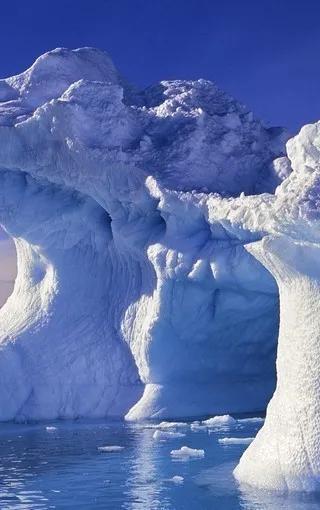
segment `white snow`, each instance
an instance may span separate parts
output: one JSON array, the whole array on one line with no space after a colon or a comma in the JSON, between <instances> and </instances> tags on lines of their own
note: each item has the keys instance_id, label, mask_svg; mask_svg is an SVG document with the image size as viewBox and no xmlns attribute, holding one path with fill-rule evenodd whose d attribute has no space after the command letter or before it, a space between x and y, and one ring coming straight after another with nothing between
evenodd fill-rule
<instances>
[{"instance_id":1,"label":"white snow","mask_svg":"<svg viewBox=\"0 0 320 510\"><path fill-rule=\"evenodd\" d=\"M170 453L171 456L175 458L187 459L192 458L202 458L206 455L203 449L194 449L186 446L182 446L180 449L176 450L172 450Z\"/></svg>"},{"instance_id":2,"label":"white snow","mask_svg":"<svg viewBox=\"0 0 320 510\"><path fill-rule=\"evenodd\" d=\"M219 437L218 442L224 445L235 444L249 444L255 439L252 437L241 438L237 437L226 437L224 438L220 438Z\"/></svg>"},{"instance_id":3,"label":"white snow","mask_svg":"<svg viewBox=\"0 0 320 510\"><path fill-rule=\"evenodd\" d=\"M153 435L153 438L157 440L163 440L179 438L185 437L185 434L180 432L166 431L160 430L156 430Z\"/></svg>"},{"instance_id":4,"label":"white snow","mask_svg":"<svg viewBox=\"0 0 320 510\"><path fill-rule=\"evenodd\" d=\"M123 450L124 450L124 448L123 446L115 445L112 445L108 446L102 446L98 447L98 450L102 452L111 452L109 453L115 452L119 452Z\"/></svg>"}]
</instances>

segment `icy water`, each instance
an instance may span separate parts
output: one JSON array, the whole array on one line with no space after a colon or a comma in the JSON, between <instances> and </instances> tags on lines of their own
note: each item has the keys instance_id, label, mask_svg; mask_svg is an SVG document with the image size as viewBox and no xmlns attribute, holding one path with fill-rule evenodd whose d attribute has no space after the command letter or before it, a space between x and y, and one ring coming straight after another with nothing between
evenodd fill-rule
<instances>
[{"instance_id":1,"label":"icy water","mask_svg":"<svg viewBox=\"0 0 320 510\"><path fill-rule=\"evenodd\" d=\"M62 422L32 425L0 425L0 510L76 509L96 510L100 509L149 510L232 510L236 509L251 510L311 510L320 508L320 499L308 497L280 497L255 491L247 492L239 489L232 478L232 470L246 447L244 444L221 444L219 438L246 438L254 436L262 423L238 421L235 426L209 430L190 425L169 429L186 433L185 437L167 439L163 441L154 439L153 435L156 429L148 426L119 423L102 423ZM186 460L173 459L169 453L182 446L205 450L205 457ZM120 451L102 451L98 447L122 446ZM176 475L184 478L175 482L171 479Z\"/></svg>"}]
</instances>

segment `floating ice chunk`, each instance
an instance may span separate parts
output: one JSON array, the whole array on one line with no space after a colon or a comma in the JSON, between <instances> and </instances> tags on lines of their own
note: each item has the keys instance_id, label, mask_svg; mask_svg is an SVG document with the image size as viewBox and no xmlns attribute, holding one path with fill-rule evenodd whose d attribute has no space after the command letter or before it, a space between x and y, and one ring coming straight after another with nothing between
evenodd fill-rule
<instances>
[{"instance_id":1,"label":"floating ice chunk","mask_svg":"<svg viewBox=\"0 0 320 510\"><path fill-rule=\"evenodd\" d=\"M185 437L185 434L180 432L166 431L160 430L156 430L153 435L153 438L157 440L163 440L177 438Z\"/></svg>"},{"instance_id":2,"label":"floating ice chunk","mask_svg":"<svg viewBox=\"0 0 320 510\"><path fill-rule=\"evenodd\" d=\"M123 446L113 445L109 446L104 446L98 447L98 450L102 452L119 452L123 450L124 448Z\"/></svg>"},{"instance_id":3,"label":"floating ice chunk","mask_svg":"<svg viewBox=\"0 0 320 510\"><path fill-rule=\"evenodd\" d=\"M202 421L202 424L207 426L208 427L213 427L230 426L235 425L237 422L234 418L229 415L222 415L220 416L215 416L206 420Z\"/></svg>"},{"instance_id":4,"label":"floating ice chunk","mask_svg":"<svg viewBox=\"0 0 320 510\"><path fill-rule=\"evenodd\" d=\"M166 481L171 482L177 484L183 484L184 480L184 477L177 475L176 475Z\"/></svg>"},{"instance_id":5,"label":"floating ice chunk","mask_svg":"<svg viewBox=\"0 0 320 510\"><path fill-rule=\"evenodd\" d=\"M190 425L190 429L194 432L199 432L208 430L206 425L202 425L198 422L194 422Z\"/></svg>"},{"instance_id":6,"label":"floating ice chunk","mask_svg":"<svg viewBox=\"0 0 320 510\"><path fill-rule=\"evenodd\" d=\"M218 441L221 444L228 444L226 445L233 444L250 444L254 439L254 437L240 438L228 437L224 437L226 438L219 438Z\"/></svg>"},{"instance_id":7,"label":"floating ice chunk","mask_svg":"<svg viewBox=\"0 0 320 510\"><path fill-rule=\"evenodd\" d=\"M51 432L57 430L57 427L51 426L46 426L46 430L47 432Z\"/></svg>"},{"instance_id":8,"label":"floating ice chunk","mask_svg":"<svg viewBox=\"0 0 320 510\"><path fill-rule=\"evenodd\" d=\"M173 450L169 453L172 457L185 459L192 458L202 458L206 455L203 449L194 449L186 446L182 446L179 450Z\"/></svg>"},{"instance_id":9,"label":"floating ice chunk","mask_svg":"<svg viewBox=\"0 0 320 510\"><path fill-rule=\"evenodd\" d=\"M241 424L254 423L262 423L264 422L264 418L260 417L251 417L253 418L248 418L238 419L237 422Z\"/></svg>"},{"instance_id":10,"label":"floating ice chunk","mask_svg":"<svg viewBox=\"0 0 320 510\"><path fill-rule=\"evenodd\" d=\"M187 428L188 426L188 424L184 422L170 422L164 421L157 425L156 424L156 428L164 429L177 428Z\"/></svg>"}]
</instances>

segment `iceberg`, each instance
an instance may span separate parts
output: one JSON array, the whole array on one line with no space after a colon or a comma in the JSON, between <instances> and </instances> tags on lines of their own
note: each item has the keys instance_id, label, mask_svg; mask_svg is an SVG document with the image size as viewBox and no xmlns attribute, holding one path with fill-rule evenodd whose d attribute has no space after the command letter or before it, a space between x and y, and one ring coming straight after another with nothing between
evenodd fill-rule
<instances>
[{"instance_id":1,"label":"iceberg","mask_svg":"<svg viewBox=\"0 0 320 510\"><path fill-rule=\"evenodd\" d=\"M285 224L282 205L274 214L279 188L290 206L291 196L286 183L294 179L285 146L288 136L283 128L266 128L250 111L207 80L164 81L140 92L125 82L106 53L92 48L57 49L42 55L26 72L0 81L0 224L13 239L17 249L18 271L13 292L0 312L0 421L115 416L130 420L182 418L264 411L275 387L275 356L279 317L279 295L276 277L254 248L270 234L270 225Z\"/></svg>"}]
</instances>

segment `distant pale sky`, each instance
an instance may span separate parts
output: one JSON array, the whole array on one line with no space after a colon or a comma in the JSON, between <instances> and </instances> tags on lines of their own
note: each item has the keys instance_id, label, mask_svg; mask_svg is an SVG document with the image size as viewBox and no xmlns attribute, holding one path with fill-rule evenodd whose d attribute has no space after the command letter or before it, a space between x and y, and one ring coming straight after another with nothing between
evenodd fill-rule
<instances>
[{"instance_id":1,"label":"distant pale sky","mask_svg":"<svg viewBox=\"0 0 320 510\"><path fill-rule=\"evenodd\" d=\"M213 80L224 89L247 104L256 114L273 125L286 125L293 133L303 124L320 118L319 90L320 86L320 0L312 0L218 0L12 0L1 3L0 22L0 73L3 77L18 73L30 65L37 56L53 47L64 46L72 48L87 45L99 47L108 51L119 69L129 80L140 86L146 86L162 79L183 78L205 78Z\"/></svg>"},{"instance_id":2,"label":"distant pale sky","mask_svg":"<svg viewBox=\"0 0 320 510\"><path fill-rule=\"evenodd\" d=\"M320 0L219 0L12 0L1 3L0 16L0 77L6 77L23 71L42 53L56 47L67 47L94 46L108 51L121 73L130 81L143 88L162 79L185 79L206 78L214 81L222 88L248 105L255 114L270 124L287 126L293 134L301 125L320 119ZM4 294L10 287L10 283L1 284L1 280L8 281L14 277L15 265L13 245L0 239L0 305Z\"/></svg>"}]
</instances>

